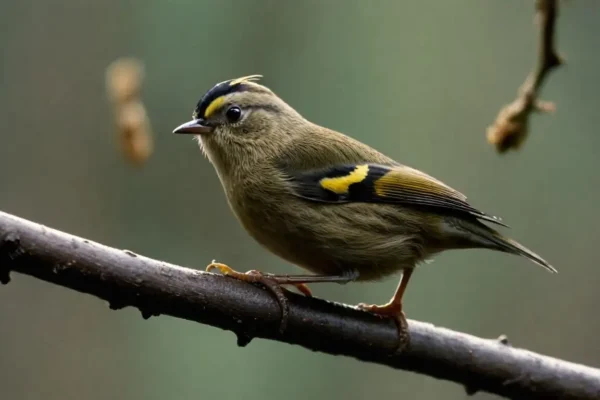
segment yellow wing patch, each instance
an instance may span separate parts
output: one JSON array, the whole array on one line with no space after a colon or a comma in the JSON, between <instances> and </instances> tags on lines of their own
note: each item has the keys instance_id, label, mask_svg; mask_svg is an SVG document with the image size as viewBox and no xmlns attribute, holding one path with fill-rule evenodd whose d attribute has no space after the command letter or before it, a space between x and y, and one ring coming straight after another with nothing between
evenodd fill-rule
<instances>
[{"instance_id":1,"label":"yellow wing patch","mask_svg":"<svg viewBox=\"0 0 600 400\"><path fill-rule=\"evenodd\" d=\"M324 178L320 180L320 184L322 188L329 190L337 194L343 194L348 192L350 185L361 182L368 176L369 166L365 164L366 165L359 165L351 172L347 175L339 177L329 178Z\"/></svg>"},{"instance_id":2,"label":"yellow wing patch","mask_svg":"<svg viewBox=\"0 0 600 400\"><path fill-rule=\"evenodd\" d=\"M225 101L225 97L223 96L219 96L221 97L218 97L210 103L206 109L204 114L204 118L208 118L219 108L223 105Z\"/></svg>"},{"instance_id":3,"label":"yellow wing patch","mask_svg":"<svg viewBox=\"0 0 600 400\"><path fill-rule=\"evenodd\" d=\"M331 166L321 170L297 171L291 176L295 192L300 198L327 203L348 203L352 202L394 204L410 207L416 207L432 211L432 215L452 215L458 217L477 218L498 224L505 225L497 218L486 214L476 209L467 203L466 196L433 177L412 168L400 165L392 166L373 164L345 164Z\"/></svg>"}]
</instances>

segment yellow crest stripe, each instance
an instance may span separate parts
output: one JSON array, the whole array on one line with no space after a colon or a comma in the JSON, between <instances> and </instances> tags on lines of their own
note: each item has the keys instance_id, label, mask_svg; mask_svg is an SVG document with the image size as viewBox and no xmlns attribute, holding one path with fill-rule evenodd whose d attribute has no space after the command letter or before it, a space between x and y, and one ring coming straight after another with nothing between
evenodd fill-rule
<instances>
[{"instance_id":1,"label":"yellow crest stripe","mask_svg":"<svg viewBox=\"0 0 600 400\"><path fill-rule=\"evenodd\" d=\"M206 109L204 114L204 118L208 118L219 108L224 104L225 100L224 96L220 96L211 102Z\"/></svg>"},{"instance_id":2,"label":"yellow crest stripe","mask_svg":"<svg viewBox=\"0 0 600 400\"><path fill-rule=\"evenodd\" d=\"M322 188L329 190L337 194L342 194L347 193L351 184L362 182L367 176L369 171L369 166L365 164L366 165L359 165L351 172L345 176L330 178L324 178L320 180L320 184Z\"/></svg>"}]
</instances>

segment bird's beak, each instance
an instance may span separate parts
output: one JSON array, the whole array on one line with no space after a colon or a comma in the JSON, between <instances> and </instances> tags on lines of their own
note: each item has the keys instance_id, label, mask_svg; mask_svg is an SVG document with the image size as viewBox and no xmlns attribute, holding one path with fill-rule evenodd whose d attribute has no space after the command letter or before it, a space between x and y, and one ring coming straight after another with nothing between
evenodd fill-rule
<instances>
[{"instance_id":1,"label":"bird's beak","mask_svg":"<svg viewBox=\"0 0 600 400\"><path fill-rule=\"evenodd\" d=\"M179 126L173 130L173 133L178 134L196 134L194 135L204 134L212 132L214 128L203 124L204 121L200 119L196 119L185 123Z\"/></svg>"}]
</instances>

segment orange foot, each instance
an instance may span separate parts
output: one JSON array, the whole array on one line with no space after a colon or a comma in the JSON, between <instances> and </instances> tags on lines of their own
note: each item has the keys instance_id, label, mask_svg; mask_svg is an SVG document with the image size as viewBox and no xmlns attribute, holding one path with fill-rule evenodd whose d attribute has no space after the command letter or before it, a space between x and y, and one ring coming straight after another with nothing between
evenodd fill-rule
<instances>
[{"instance_id":1,"label":"orange foot","mask_svg":"<svg viewBox=\"0 0 600 400\"><path fill-rule=\"evenodd\" d=\"M409 345L410 340L408 330L408 325L405 314L404 314L401 303L393 303L391 302L384 305L372 305L364 303L357 304L357 307L362 310L387 318L393 318L396 323L398 330L398 336L399 342L395 352L401 351Z\"/></svg>"},{"instance_id":2,"label":"orange foot","mask_svg":"<svg viewBox=\"0 0 600 400\"><path fill-rule=\"evenodd\" d=\"M276 298L282 310L282 315L280 325L280 332L283 333L287 326L287 322L289 314L289 304L287 298L284 293L282 286L272 274L265 274L256 270L250 270L244 273L236 271L225 264L219 263L213 261L213 262L206 267L206 271L209 272L217 268L223 275L232 277L246 282L255 283L259 283L266 287ZM312 297L312 292L306 284L298 283L300 284L289 284L295 287L302 293L309 297Z\"/></svg>"}]
</instances>

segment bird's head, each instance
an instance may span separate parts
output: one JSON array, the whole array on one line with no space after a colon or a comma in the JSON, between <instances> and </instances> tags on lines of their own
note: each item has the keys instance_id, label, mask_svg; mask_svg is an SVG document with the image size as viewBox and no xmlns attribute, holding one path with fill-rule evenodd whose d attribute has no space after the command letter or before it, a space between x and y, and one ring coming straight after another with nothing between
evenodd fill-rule
<instances>
[{"instance_id":1,"label":"bird's head","mask_svg":"<svg viewBox=\"0 0 600 400\"><path fill-rule=\"evenodd\" d=\"M292 108L265 86L256 83L261 75L253 75L230 80L219 83L205 93L198 103L194 111L192 120L177 127L173 132L177 134L191 134L197 136L201 145L213 162L216 156L232 158L243 153L260 155L266 152L275 150L279 143L283 144L298 131L298 127L307 122Z\"/></svg>"}]
</instances>

